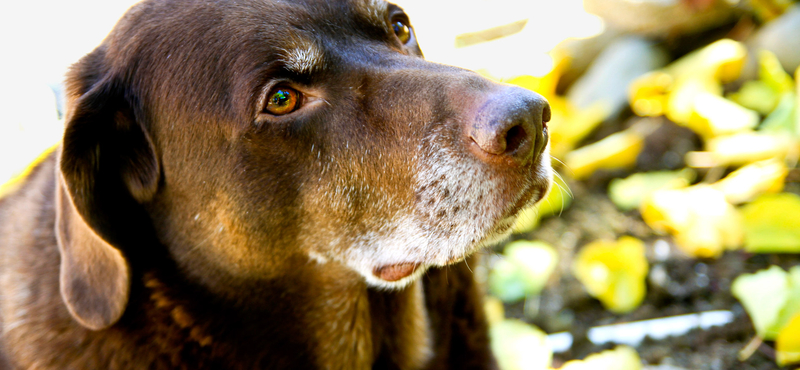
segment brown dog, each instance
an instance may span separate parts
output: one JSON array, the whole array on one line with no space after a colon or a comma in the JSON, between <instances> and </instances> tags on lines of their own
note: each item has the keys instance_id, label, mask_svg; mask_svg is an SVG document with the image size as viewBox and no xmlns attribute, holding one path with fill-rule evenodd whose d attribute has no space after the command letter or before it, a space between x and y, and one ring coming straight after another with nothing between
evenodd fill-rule
<instances>
[{"instance_id":1,"label":"brown dog","mask_svg":"<svg viewBox=\"0 0 800 370\"><path fill-rule=\"evenodd\" d=\"M550 112L545 99L527 90L495 84L473 73L424 61L405 13L396 6L377 0L218 0L149 0L132 8L100 46L75 65L67 77L68 113L63 146L34 170L20 190L0 201L0 312L2 316L2 351L6 369L460 369L493 367L479 292L463 259L507 235L519 209L540 200L549 189L550 173L546 126Z\"/></svg>"}]
</instances>

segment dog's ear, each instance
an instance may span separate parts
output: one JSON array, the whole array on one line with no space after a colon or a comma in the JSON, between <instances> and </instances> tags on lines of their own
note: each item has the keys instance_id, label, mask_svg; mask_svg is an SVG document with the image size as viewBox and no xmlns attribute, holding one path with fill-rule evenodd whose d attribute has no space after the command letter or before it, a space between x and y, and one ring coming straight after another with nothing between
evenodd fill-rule
<instances>
[{"instance_id":1,"label":"dog's ear","mask_svg":"<svg viewBox=\"0 0 800 370\"><path fill-rule=\"evenodd\" d=\"M141 204L152 199L158 188L160 168L153 143L132 103L133 95L124 85L104 71L100 62L102 55L95 51L75 66L68 76L69 105L66 127L59 160L59 189L57 195L57 235L61 255L60 286L61 295L69 311L76 320L89 329L98 330L111 326L122 316L128 301L131 275L129 262L126 256L126 247L142 239L139 228L143 214Z\"/></svg>"}]
</instances>

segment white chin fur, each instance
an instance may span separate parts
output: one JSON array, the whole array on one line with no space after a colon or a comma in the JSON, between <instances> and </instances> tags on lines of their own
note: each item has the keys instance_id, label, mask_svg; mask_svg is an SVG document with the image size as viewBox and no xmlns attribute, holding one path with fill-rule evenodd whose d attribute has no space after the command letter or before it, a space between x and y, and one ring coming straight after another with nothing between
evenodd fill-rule
<instances>
[{"instance_id":1,"label":"white chin fur","mask_svg":"<svg viewBox=\"0 0 800 370\"><path fill-rule=\"evenodd\" d=\"M363 266L355 269L365 280L370 287L386 290L396 290L401 289L409 285L421 277L431 266L444 266L461 262L470 255L478 251L499 243L508 238L512 232L512 228L505 225L512 225L516 219L516 217L510 217L502 221L499 225L500 231L494 231L489 233L483 240L468 248L466 248L467 252L454 261L434 261L429 264L421 264L411 275L396 281L391 282L381 279L373 274L370 265Z\"/></svg>"}]
</instances>

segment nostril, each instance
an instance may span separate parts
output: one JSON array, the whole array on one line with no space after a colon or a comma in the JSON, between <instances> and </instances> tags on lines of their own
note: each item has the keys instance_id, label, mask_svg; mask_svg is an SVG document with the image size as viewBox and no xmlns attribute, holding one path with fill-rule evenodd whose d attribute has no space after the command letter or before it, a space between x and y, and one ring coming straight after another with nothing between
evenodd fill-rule
<instances>
[{"instance_id":1,"label":"nostril","mask_svg":"<svg viewBox=\"0 0 800 370\"><path fill-rule=\"evenodd\" d=\"M521 125L516 125L507 131L506 136L506 144L505 153L513 153L522 146L526 139L527 134L524 129Z\"/></svg>"}]
</instances>

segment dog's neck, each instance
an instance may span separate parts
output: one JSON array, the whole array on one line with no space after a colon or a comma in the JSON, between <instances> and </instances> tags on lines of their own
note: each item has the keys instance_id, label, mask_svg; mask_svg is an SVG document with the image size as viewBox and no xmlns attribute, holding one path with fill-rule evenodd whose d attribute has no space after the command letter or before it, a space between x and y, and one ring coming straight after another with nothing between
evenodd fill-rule
<instances>
[{"instance_id":1,"label":"dog's neck","mask_svg":"<svg viewBox=\"0 0 800 370\"><path fill-rule=\"evenodd\" d=\"M334 282L328 282L309 311L321 313L313 327L318 328L315 333L319 351L321 364L354 364L353 368L359 369L370 368L374 362L389 362L401 369L421 369L432 355L430 325L424 299L422 283L419 281L400 291L377 291L367 289L363 282L347 287L336 287Z\"/></svg>"},{"instance_id":2,"label":"dog's neck","mask_svg":"<svg viewBox=\"0 0 800 370\"><path fill-rule=\"evenodd\" d=\"M366 369L391 364L394 369L422 369L432 356L432 341L422 282L417 282L400 291L378 291L367 288L362 279L333 265L317 265L314 261L302 273L306 279L289 279L292 286L282 292L271 291L252 296L255 302L240 302L241 312L235 310L217 311L213 304L196 310L197 302L190 302L183 287L176 289L176 283L150 272L143 276L143 304L150 317L161 319L165 332L172 336L178 335L177 345L185 345L181 340L202 353L223 353L233 349L241 359L240 348L255 347L258 341L265 353L276 353L276 348L286 347L286 352L298 351L305 354L310 365L319 368ZM287 333L291 333L292 338L278 338ZM227 336L226 333L240 333L235 337ZM228 302L219 306L229 306Z\"/></svg>"}]
</instances>

